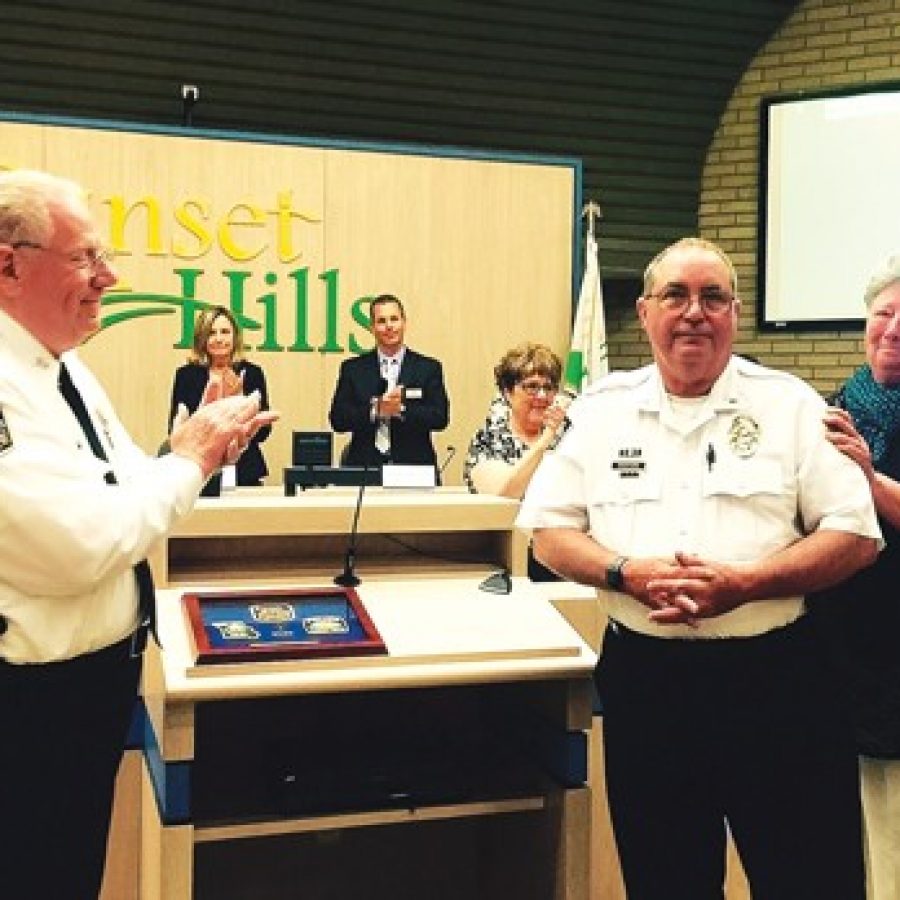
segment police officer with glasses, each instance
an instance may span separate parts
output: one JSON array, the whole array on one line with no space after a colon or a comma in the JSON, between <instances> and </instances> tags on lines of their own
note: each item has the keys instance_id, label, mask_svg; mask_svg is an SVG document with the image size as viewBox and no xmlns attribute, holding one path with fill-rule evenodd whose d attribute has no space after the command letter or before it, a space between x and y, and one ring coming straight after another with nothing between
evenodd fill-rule
<instances>
[{"instance_id":1,"label":"police officer with glasses","mask_svg":"<svg viewBox=\"0 0 900 900\"><path fill-rule=\"evenodd\" d=\"M567 578L598 587L607 601L610 620L595 678L602 701L607 788L614 829L629 900L706 900L723 897L726 833L734 837L755 900L797 900L827 897L860 900L865 897L855 749L850 725L804 613L804 595L841 580L874 560L882 542L868 485L859 467L828 442L823 421L825 402L799 379L738 358L732 351L740 307L734 266L718 245L690 237L665 248L647 267L637 311L655 362L635 371L614 373L590 386L572 406L572 427L537 471L524 500L518 524L534 529L534 551L541 561Z\"/></svg>"},{"instance_id":2,"label":"police officer with glasses","mask_svg":"<svg viewBox=\"0 0 900 900\"><path fill-rule=\"evenodd\" d=\"M101 297L117 282L110 255L104 250L81 189L73 182L39 172L22 170L0 173L0 617L0 778L0 805L4 826L1 895L12 900L92 900L100 891L115 778L137 696L143 646L154 623L154 596L146 557L156 543L190 511L208 477L224 463L234 462L257 430L277 416L259 413L259 398L239 396L206 404L172 430L170 454L158 459L146 455L130 439L102 387L78 357L76 347L100 327Z\"/></svg>"}]
</instances>

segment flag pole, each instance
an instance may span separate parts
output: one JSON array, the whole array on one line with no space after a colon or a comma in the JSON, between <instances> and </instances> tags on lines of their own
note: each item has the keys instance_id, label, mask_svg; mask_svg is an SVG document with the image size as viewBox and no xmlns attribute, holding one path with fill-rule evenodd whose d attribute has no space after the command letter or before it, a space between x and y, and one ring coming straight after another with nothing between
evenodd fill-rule
<instances>
[{"instance_id":1,"label":"flag pole","mask_svg":"<svg viewBox=\"0 0 900 900\"><path fill-rule=\"evenodd\" d=\"M582 210L582 217L587 218L588 224L588 234L591 238L595 238L595 221L599 219L602 221L604 217L600 205L595 201L592 200L585 204Z\"/></svg>"},{"instance_id":2,"label":"flag pole","mask_svg":"<svg viewBox=\"0 0 900 900\"><path fill-rule=\"evenodd\" d=\"M592 200L584 205L581 214L587 221L587 233L585 237L584 273L573 326L570 348L566 361L563 386L567 393L576 394L588 383L608 371L605 321L596 237L596 222L603 219L602 209L596 201Z\"/></svg>"}]
</instances>

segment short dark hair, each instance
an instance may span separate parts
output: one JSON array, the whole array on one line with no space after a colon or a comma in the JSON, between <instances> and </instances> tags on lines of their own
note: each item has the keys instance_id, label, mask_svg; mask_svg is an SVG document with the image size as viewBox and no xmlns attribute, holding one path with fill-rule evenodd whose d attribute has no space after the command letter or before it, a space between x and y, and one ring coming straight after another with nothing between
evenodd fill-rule
<instances>
[{"instance_id":1,"label":"short dark hair","mask_svg":"<svg viewBox=\"0 0 900 900\"><path fill-rule=\"evenodd\" d=\"M400 311L402 319L406 318L405 310L402 302L396 295L385 293L377 296L370 300L369 305L369 317L370 323L374 318L374 310L376 306L388 304L396 304Z\"/></svg>"}]
</instances>

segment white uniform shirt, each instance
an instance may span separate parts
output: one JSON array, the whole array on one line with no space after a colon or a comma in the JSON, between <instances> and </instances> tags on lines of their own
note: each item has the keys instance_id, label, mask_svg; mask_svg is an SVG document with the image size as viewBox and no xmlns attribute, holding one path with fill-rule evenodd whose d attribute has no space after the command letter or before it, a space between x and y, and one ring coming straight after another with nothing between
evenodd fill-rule
<instances>
[{"instance_id":1,"label":"white uniform shirt","mask_svg":"<svg viewBox=\"0 0 900 900\"><path fill-rule=\"evenodd\" d=\"M146 455L131 441L100 385L72 351L62 357L84 400L110 463L95 458L78 422L58 390L59 362L26 330L0 310L0 613L7 618L8 629L0 638L0 658L16 663L67 659L121 640L134 630L137 620L137 593L133 568L177 519L189 513L202 485L201 471L195 463L172 454L157 460ZM112 468L119 485L105 484L104 473Z\"/></svg>"},{"instance_id":2,"label":"white uniform shirt","mask_svg":"<svg viewBox=\"0 0 900 900\"><path fill-rule=\"evenodd\" d=\"M614 552L631 557L671 556L679 550L724 563L741 563L769 556L821 528L881 538L869 487L861 469L827 442L822 417L826 404L812 389L794 376L733 358L709 394L694 405L673 407L655 366L609 376L591 386L569 409L573 425L555 453L542 462L526 493L517 524L524 528L572 528L589 532L596 541ZM796 619L803 611L802 597L756 601L717 617L701 620L699 627L655 625L647 619L648 609L626 594L609 592L611 617L642 633L669 637L759 634Z\"/></svg>"}]
</instances>

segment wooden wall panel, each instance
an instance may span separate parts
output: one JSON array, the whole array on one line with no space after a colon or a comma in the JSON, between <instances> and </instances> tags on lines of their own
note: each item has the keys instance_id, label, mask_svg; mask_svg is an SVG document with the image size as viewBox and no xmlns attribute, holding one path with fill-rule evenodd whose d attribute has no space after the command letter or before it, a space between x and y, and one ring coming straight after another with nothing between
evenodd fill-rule
<instances>
[{"instance_id":1,"label":"wooden wall panel","mask_svg":"<svg viewBox=\"0 0 900 900\"><path fill-rule=\"evenodd\" d=\"M173 372L188 356L176 346L187 329L179 298L191 294L183 270L195 271L193 299L237 308L259 327L244 329L250 357L265 369L272 403L284 416L265 446L273 484L281 483L283 468L290 463L292 430L324 430L340 362L356 349L369 349L374 341L352 312L358 300L381 293L397 293L407 308L409 345L442 361L451 402L451 427L434 437L440 461L454 445L458 455L446 475L446 483L459 483L465 450L494 393L492 368L509 346L537 335L563 355L568 344L572 264L572 230L578 166L573 160L480 159L282 144L189 133L166 134L55 125L0 122L0 148L12 148L2 164L40 166L74 178L87 187L102 238L118 251L119 292L105 298L104 319L129 311L143 315L109 325L84 346L83 355L108 389L129 430L145 450L154 451L165 437ZM280 198L289 197L290 228L276 212ZM254 209L260 220L245 224Z\"/></svg>"}]
</instances>

